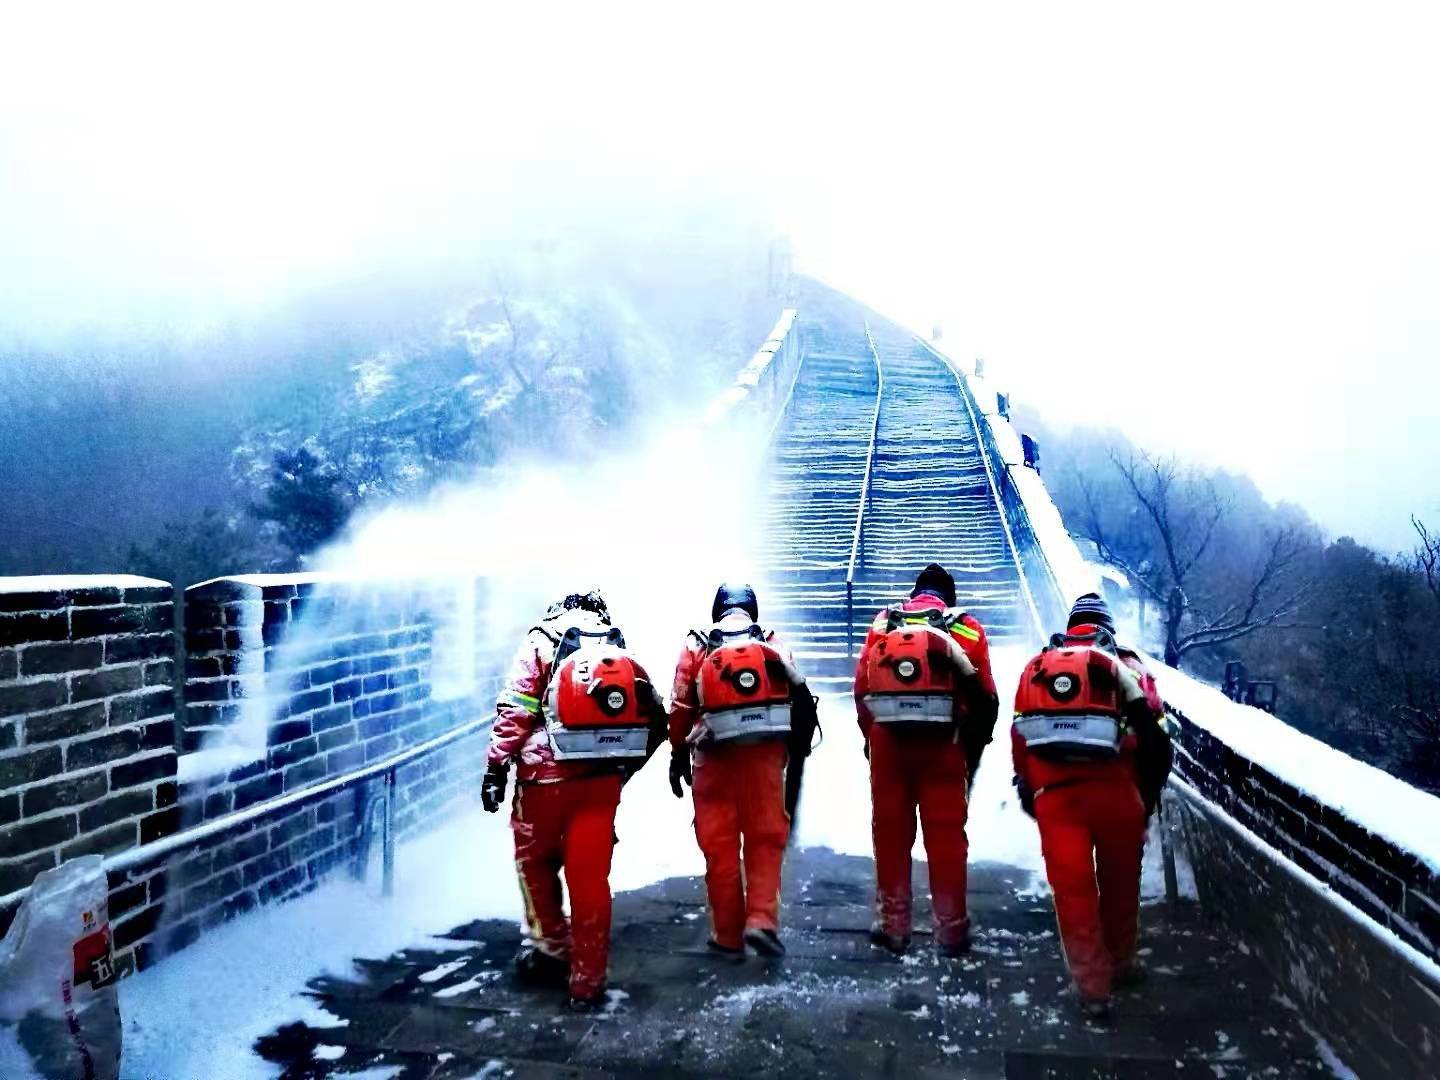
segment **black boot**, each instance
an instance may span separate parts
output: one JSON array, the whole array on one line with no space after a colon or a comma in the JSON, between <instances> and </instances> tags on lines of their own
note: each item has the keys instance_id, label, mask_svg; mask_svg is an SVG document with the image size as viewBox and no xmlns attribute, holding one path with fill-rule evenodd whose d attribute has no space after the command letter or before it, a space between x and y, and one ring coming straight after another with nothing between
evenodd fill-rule
<instances>
[{"instance_id":1,"label":"black boot","mask_svg":"<svg viewBox=\"0 0 1440 1080\"><path fill-rule=\"evenodd\" d=\"M968 955L971 950L971 940L968 934L958 942L950 943L942 943L937 946L941 955L948 959L959 959Z\"/></svg>"},{"instance_id":2,"label":"black boot","mask_svg":"<svg viewBox=\"0 0 1440 1080\"><path fill-rule=\"evenodd\" d=\"M774 930L759 928L748 928L744 933L744 942L752 948L759 955L775 958L783 956L787 950Z\"/></svg>"},{"instance_id":3,"label":"black boot","mask_svg":"<svg viewBox=\"0 0 1440 1080\"><path fill-rule=\"evenodd\" d=\"M707 940L707 949L714 955L732 964L742 964L745 959L745 950L743 946L737 947L731 947L720 944L712 937Z\"/></svg>"},{"instance_id":4,"label":"black boot","mask_svg":"<svg viewBox=\"0 0 1440 1080\"><path fill-rule=\"evenodd\" d=\"M869 934L869 939L872 944L888 951L896 956L904 956L910 947L910 940L908 936L902 938L889 934L878 923L871 926Z\"/></svg>"},{"instance_id":5,"label":"black boot","mask_svg":"<svg viewBox=\"0 0 1440 1080\"><path fill-rule=\"evenodd\" d=\"M1139 962L1134 961L1118 969L1113 976L1112 985L1117 989L1130 989L1135 988L1145 983L1148 978L1148 970Z\"/></svg>"},{"instance_id":6,"label":"black boot","mask_svg":"<svg viewBox=\"0 0 1440 1080\"><path fill-rule=\"evenodd\" d=\"M1082 1016L1086 1023L1098 1027L1108 1027L1112 1025L1114 1018L1112 1004L1110 997L1103 998L1082 998L1080 1004Z\"/></svg>"},{"instance_id":7,"label":"black boot","mask_svg":"<svg viewBox=\"0 0 1440 1080\"><path fill-rule=\"evenodd\" d=\"M567 998L566 1006L569 1011L582 1014L591 1013L603 1010L607 1003L607 996L605 990L601 989L593 995L583 997L572 994Z\"/></svg>"},{"instance_id":8,"label":"black boot","mask_svg":"<svg viewBox=\"0 0 1440 1080\"><path fill-rule=\"evenodd\" d=\"M568 961L548 953L534 945L525 945L517 952L514 963L517 980L527 986L550 988L564 988L568 986L570 967Z\"/></svg>"}]
</instances>

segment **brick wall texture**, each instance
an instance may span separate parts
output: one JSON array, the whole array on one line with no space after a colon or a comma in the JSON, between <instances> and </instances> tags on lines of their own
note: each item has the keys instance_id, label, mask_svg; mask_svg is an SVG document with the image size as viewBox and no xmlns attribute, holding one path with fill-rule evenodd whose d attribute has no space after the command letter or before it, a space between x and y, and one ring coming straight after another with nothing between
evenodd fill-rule
<instances>
[{"instance_id":1,"label":"brick wall texture","mask_svg":"<svg viewBox=\"0 0 1440 1080\"><path fill-rule=\"evenodd\" d=\"M1346 817L1342 811L1320 802L1241 755L1176 710L1169 710L1182 729L1177 744L1176 771L1202 794L1287 857L1429 958L1440 960L1440 876L1434 867Z\"/></svg>"},{"instance_id":2,"label":"brick wall texture","mask_svg":"<svg viewBox=\"0 0 1440 1080\"><path fill-rule=\"evenodd\" d=\"M178 820L174 715L173 597L170 586L123 587L98 582L95 586L28 592L0 592L0 896L27 886L36 874L78 854L118 852L172 832Z\"/></svg>"},{"instance_id":3,"label":"brick wall texture","mask_svg":"<svg viewBox=\"0 0 1440 1080\"><path fill-rule=\"evenodd\" d=\"M1202 909L1229 926L1256 954L1349 1066L1363 1076L1440 1076L1440 1047L1431 1033L1440 1029L1440 979L1383 936L1360 925L1332 896L1342 896L1404 942L1434 959L1438 940L1436 875L1426 864L1241 756L1180 713L1171 711L1181 725L1175 769L1204 799L1173 799L1174 820L1195 876ZM1218 806L1272 850L1256 847L1215 811ZM1282 854L1304 872L1298 875L1285 868L1273 852Z\"/></svg>"},{"instance_id":4,"label":"brick wall texture","mask_svg":"<svg viewBox=\"0 0 1440 1080\"><path fill-rule=\"evenodd\" d=\"M483 730L397 768L390 788L383 775L312 797L317 785L389 758L490 712L508 648L497 648L495 634L470 636L485 596L478 585L360 587L261 578L218 580L186 591L182 672L176 672L172 589L96 587L0 595L0 896L28 885L35 874L78 852L119 853L200 825L215 828L203 841L111 871L111 918L120 970L142 967L236 914L304 893L336 870L360 874L378 851L382 807L391 798L396 834L404 836L440 819L461 799L476 797L486 734ZM0 912L0 931L13 916L14 906Z\"/></svg>"}]
</instances>

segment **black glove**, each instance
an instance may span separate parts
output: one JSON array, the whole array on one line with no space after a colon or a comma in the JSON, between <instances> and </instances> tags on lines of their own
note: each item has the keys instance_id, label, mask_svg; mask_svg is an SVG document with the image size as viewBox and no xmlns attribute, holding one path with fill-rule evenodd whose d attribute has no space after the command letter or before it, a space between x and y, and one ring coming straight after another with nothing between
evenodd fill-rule
<instances>
[{"instance_id":1,"label":"black glove","mask_svg":"<svg viewBox=\"0 0 1440 1080\"><path fill-rule=\"evenodd\" d=\"M495 813L500 809L505 797L508 775L508 767L501 765L491 764L487 769L481 787L481 799L483 808L490 813Z\"/></svg>"},{"instance_id":2,"label":"black glove","mask_svg":"<svg viewBox=\"0 0 1440 1080\"><path fill-rule=\"evenodd\" d=\"M1023 782L1018 775L1011 780L1016 789L1020 805L1023 811L1034 820L1035 817L1035 796L1033 791Z\"/></svg>"},{"instance_id":3,"label":"black glove","mask_svg":"<svg viewBox=\"0 0 1440 1080\"><path fill-rule=\"evenodd\" d=\"M672 791L677 798L683 798L684 793L682 782L693 787L693 776L689 746L681 748L672 748L672 755L669 767L669 780Z\"/></svg>"},{"instance_id":4,"label":"black glove","mask_svg":"<svg viewBox=\"0 0 1440 1080\"><path fill-rule=\"evenodd\" d=\"M1139 777L1139 787L1147 816L1153 813L1158 805L1160 796L1173 766L1173 745L1167 732L1147 708L1139 704L1128 711L1127 721L1137 736L1136 764Z\"/></svg>"}]
</instances>

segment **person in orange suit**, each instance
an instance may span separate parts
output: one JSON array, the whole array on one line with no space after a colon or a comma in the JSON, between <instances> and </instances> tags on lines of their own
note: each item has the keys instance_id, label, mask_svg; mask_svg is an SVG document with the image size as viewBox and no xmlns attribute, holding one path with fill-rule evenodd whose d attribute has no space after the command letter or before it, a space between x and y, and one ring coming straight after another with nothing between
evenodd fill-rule
<instances>
[{"instance_id":1,"label":"person in orange suit","mask_svg":"<svg viewBox=\"0 0 1440 1080\"><path fill-rule=\"evenodd\" d=\"M1038 823L1047 875L1052 889L1063 950L1086 1017L1101 1024L1111 1019L1111 991L1140 983L1145 973L1136 960L1141 863L1148 816L1155 809L1171 766L1172 750L1155 681L1136 652L1115 645L1113 620L1103 598L1091 593L1081 596L1072 608L1066 631L1028 665L1017 692L1012 752L1021 804ZM1046 725L1055 714L1072 720L1070 712L1092 718L1114 717L1114 730L1090 746L1075 746ZM1083 668L1063 663L1067 653L1083 658Z\"/></svg>"},{"instance_id":2,"label":"person in orange suit","mask_svg":"<svg viewBox=\"0 0 1440 1080\"><path fill-rule=\"evenodd\" d=\"M916 836L917 810L927 852L937 947L948 958L965 954L970 943L966 894L968 843L965 831L969 788L994 728L998 707L985 631L976 618L957 609L953 577L933 562L918 575L910 599L877 614L857 662L854 691L858 720L870 765L873 843L876 872L876 918L870 934L874 943L898 955L909 949L912 926L911 854Z\"/></svg>"},{"instance_id":3,"label":"person in orange suit","mask_svg":"<svg viewBox=\"0 0 1440 1080\"><path fill-rule=\"evenodd\" d=\"M608 880L615 841L614 824L623 783L665 739L665 710L642 668L634 664L636 704L641 719L650 718L649 733L637 733L644 757L566 759L556 748L553 683L563 642L572 630L597 639L613 630L605 602L597 592L570 595L550 607L541 623L526 633L498 699L481 796L485 811L497 812L503 802L509 767L518 762L511 821L517 871L525 904L529 938L515 958L517 978L530 985L567 987L570 1008L584 1012L604 1003L612 903ZM571 918L564 914L561 872L570 898Z\"/></svg>"},{"instance_id":4,"label":"person in orange suit","mask_svg":"<svg viewBox=\"0 0 1440 1080\"><path fill-rule=\"evenodd\" d=\"M786 951L778 933L782 863L789 836L794 784L787 789L787 768L798 768L815 725L815 703L790 654L775 634L759 627L757 595L749 585L721 585L712 606L710 629L691 632L677 662L669 720L669 736L672 747L670 782L675 795L683 798L683 783L692 784L696 838L706 860L706 882L711 920L710 950L736 963L744 959L746 945L762 956L779 957Z\"/></svg>"}]
</instances>

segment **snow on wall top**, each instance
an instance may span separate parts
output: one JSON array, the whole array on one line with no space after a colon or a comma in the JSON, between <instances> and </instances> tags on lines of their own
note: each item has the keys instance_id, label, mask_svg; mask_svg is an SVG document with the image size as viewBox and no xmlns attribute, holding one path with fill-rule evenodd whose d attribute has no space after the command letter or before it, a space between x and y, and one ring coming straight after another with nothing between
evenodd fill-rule
<instances>
[{"instance_id":1,"label":"snow on wall top","mask_svg":"<svg viewBox=\"0 0 1440 1080\"><path fill-rule=\"evenodd\" d=\"M991 431L1005 466L1025 507L1032 528L1067 603L1083 593L1100 590L1100 570L1087 561L1065 527L1059 511L1039 474L1024 465L1024 457L1019 434L1008 419L998 414L995 389L987 379L960 372Z\"/></svg>"},{"instance_id":2,"label":"snow on wall top","mask_svg":"<svg viewBox=\"0 0 1440 1080\"><path fill-rule=\"evenodd\" d=\"M1267 712L1231 701L1218 690L1150 658L1162 696L1189 719L1240 754L1301 791L1344 814L1347 818L1440 869L1440 799L1299 731ZM996 413L996 392L986 379L965 375L978 405L982 408L1028 513L1039 544L1068 600L1099 587L1100 570L1085 559L1067 529L1039 474L1024 467L1019 435L1009 421Z\"/></svg>"},{"instance_id":3,"label":"snow on wall top","mask_svg":"<svg viewBox=\"0 0 1440 1080\"><path fill-rule=\"evenodd\" d=\"M1164 699L1193 723L1205 729L1242 756L1257 763L1290 785L1342 813L1345 817L1440 869L1440 799L1291 727L1282 720L1262 710L1234 702L1218 690L1151 659L1149 663Z\"/></svg>"},{"instance_id":4,"label":"snow on wall top","mask_svg":"<svg viewBox=\"0 0 1440 1080\"><path fill-rule=\"evenodd\" d=\"M795 308L785 308L767 339L737 375L733 384L714 398L705 411L704 417L705 423L712 423L720 419L741 403L760 382L770 364L783 347L785 339L792 330L798 313Z\"/></svg>"},{"instance_id":5,"label":"snow on wall top","mask_svg":"<svg viewBox=\"0 0 1440 1080\"><path fill-rule=\"evenodd\" d=\"M333 573L311 572L297 572L293 573L266 573L232 575L215 578L188 587L187 591L199 589L221 582L231 582L261 588L310 584L333 583L342 580L340 576Z\"/></svg>"},{"instance_id":6,"label":"snow on wall top","mask_svg":"<svg viewBox=\"0 0 1440 1080\"><path fill-rule=\"evenodd\" d=\"M119 574L115 575L50 575L11 577L0 577L0 593L33 593L110 588L130 589L137 588L169 588L170 583L156 579L132 575Z\"/></svg>"}]
</instances>

